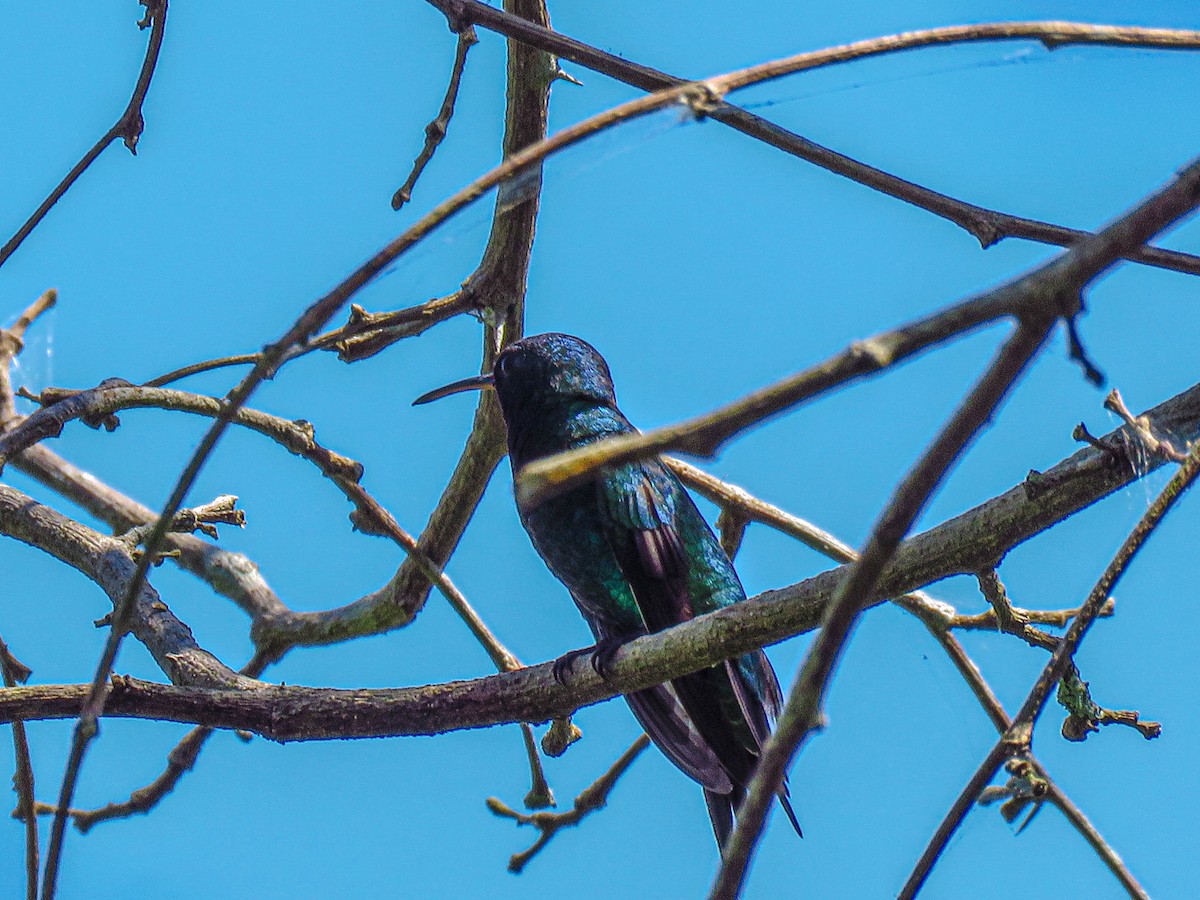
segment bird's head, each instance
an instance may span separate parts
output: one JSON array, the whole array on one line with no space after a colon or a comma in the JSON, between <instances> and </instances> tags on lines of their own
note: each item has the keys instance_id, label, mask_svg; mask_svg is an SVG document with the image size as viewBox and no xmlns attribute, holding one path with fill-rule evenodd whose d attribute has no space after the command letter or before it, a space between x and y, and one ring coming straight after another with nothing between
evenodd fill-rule
<instances>
[{"instance_id":1,"label":"bird's head","mask_svg":"<svg viewBox=\"0 0 1200 900\"><path fill-rule=\"evenodd\" d=\"M511 426L528 410L531 414L550 406L582 401L615 407L615 393L607 362L590 344L574 336L560 333L548 333L528 337L510 344L498 355L493 372L455 382L421 396L413 404L423 404L460 391L487 389L496 390L506 422Z\"/></svg>"}]
</instances>

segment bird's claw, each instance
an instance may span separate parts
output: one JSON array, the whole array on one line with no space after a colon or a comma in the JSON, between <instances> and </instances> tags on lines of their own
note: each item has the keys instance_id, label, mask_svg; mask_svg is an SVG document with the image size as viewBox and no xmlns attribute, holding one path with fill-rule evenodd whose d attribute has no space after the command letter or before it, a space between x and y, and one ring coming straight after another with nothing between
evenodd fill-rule
<instances>
[{"instance_id":1,"label":"bird's claw","mask_svg":"<svg viewBox=\"0 0 1200 900\"><path fill-rule=\"evenodd\" d=\"M620 637L608 637L598 642L592 650L591 663L594 670L602 679L607 680L611 671L611 667L616 654L624 643L624 639Z\"/></svg>"},{"instance_id":2,"label":"bird's claw","mask_svg":"<svg viewBox=\"0 0 1200 900\"><path fill-rule=\"evenodd\" d=\"M592 647L574 650L565 654L553 663L552 674L556 683L565 685L566 677L576 659L582 656L590 656L591 665L593 669L602 679L607 680L611 671L611 666L616 654L626 640L621 637L608 637L599 641Z\"/></svg>"},{"instance_id":3,"label":"bird's claw","mask_svg":"<svg viewBox=\"0 0 1200 900\"><path fill-rule=\"evenodd\" d=\"M576 659L591 652L589 648L584 648L571 651L565 654L554 662L552 670L553 677L556 683L560 685L565 684L566 677Z\"/></svg>"}]
</instances>

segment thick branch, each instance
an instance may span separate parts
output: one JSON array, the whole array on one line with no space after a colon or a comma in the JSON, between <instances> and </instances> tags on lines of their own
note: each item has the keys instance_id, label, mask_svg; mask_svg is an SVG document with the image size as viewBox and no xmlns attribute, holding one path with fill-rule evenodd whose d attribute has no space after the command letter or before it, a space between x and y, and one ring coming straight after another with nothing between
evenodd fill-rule
<instances>
[{"instance_id":1,"label":"thick branch","mask_svg":"<svg viewBox=\"0 0 1200 900\"><path fill-rule=\"evenodd\" d=\"M115 605L127 590L135 568L128 544L119 539L100 534L6 485L0 484L0 532L49 553L86 576L103 589ZM187 626L175 617L148 582L143 584L132 607L128 623L132 632L149 650L164 673L175 683L215 687L236 687L254 683L239 676L198 645Z\"/></svg>"},{"instance_id":2,"label":"thick branch","mask_svg":"<svg viewBox=\"0 0 1200 900\"><path fill-rule=\"evenodd\" d=\"M187 689L123 679L123 690L112 698L106 714L152 718L255 731L282 741L440 733L448 730L560 718L580 707L710 666L716 662L815 628L830 597L850 567L843 566L781 590L767 592L734 607L630 643L617 654L609 681L601 681L589 667L577 667L565 688L554 681L550 663L480 680L373 692L290 687L232 691ZM1029 538L1143 475L1087 446L1043 474L1033 493L1023 484L939 526L903 542L881 577L877 597L908 592L954 574L972 574ZM78 711L86 689L78 686L16 688L0 696L0 720L70 717ZM1147 413L1155 424L1189 440L1200 436L1200 389L1198 385ZM1106 436L1111 444L1121 446L1123 427ZM1150 471L1163 463L1154 459Z\"/></svg>"},{"instance_id":3,"label":"thick branch","mask_svg":"<svg viewBox=\"0 0 1200 900\"><path fill-rule=\"evenodd\" d=\"M165 550L179 555L170 557L175 564L209 584L214 591L230 599L254 619L283 614L287 608L266 582L256 564L243 554L226 549L192 535L168 534L164 541ZM10 461L12 466L70 500L120 533L153 521L156 515L147 507L130 498L54 453L43 445L34 445Z\"/></svg>"}]
</instances>

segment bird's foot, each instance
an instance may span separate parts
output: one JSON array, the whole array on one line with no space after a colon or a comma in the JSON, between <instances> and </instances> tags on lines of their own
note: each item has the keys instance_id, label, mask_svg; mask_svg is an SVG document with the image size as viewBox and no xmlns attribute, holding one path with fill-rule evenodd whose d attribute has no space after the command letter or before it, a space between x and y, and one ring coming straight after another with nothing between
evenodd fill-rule
<instances>
[{"instance_id":1,"label":"bird's foot","mask_svg":"<svg viewBox=\"0 0 1200 900\"><path fill-rule=\"evenodd\" d=\"M565 684L566 677L575 661L582 656L591 656L591 666L601 678L607 680L614 657L626 639L622 637L608 637L599 641L593 647L573 650L554 661L552 671L555 682L559 684Z\"/></svg>"},{"instance_id":2,"label":"bird's foot","mask_svg":"<svg viewBox=\"0 0 1200 900\"><path fill-rule=\"evenodd\" d=\"M592 650L591 663L594 670L602 679L607 680L609 676L613 659L625 641L625 637L614 636L605 638L598 642Z\"/></svg>"},{"instance_id":3,"label":"bird's foot","mask_svg":"<svg viewBox=\"0 0 1200 900\"><path fill-rule=\"evenodd\" d=\"M590 652L590 648L584 648L570 651L554 661L552 672L555 683L561 685L565 684L566 676L569 672L574 662L577 658Z\"/></svg>"}]
</instances>

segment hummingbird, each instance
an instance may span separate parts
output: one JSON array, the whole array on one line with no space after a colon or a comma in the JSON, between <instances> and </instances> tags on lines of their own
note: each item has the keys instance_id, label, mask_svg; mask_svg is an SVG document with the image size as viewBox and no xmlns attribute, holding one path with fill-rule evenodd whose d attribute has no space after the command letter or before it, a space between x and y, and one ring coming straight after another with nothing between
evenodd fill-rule
<instances>
[{"instance_id":1,"label":"hummingbird","mask_svg":"<svg viewBox=\"0 0 1200 900\"><path fill-rule=\"evenodd\" d=\"M519 517L541 559L568 590L596 640L594 647L566 655L555 662L555 678L561 683L578 656L589 655L593 668L604 678L618 648L628 640L691 620L696 616L743 601L747 596L728 556L676 475L658 457L600 469L592 481L532 506L518 502ZM724 848L756 764L784 703L778 681L764 652L757 650L701 671L625 696L630 708L651 739L675 766L701 785L718 845ZM638 431L618 408L609 367L598 351L582 339L562 333L547 333L518 340L499 352L492 372L458 381L421 396L415 406L466 390L495 390L507 429L508 451L514 478L527 463L609 437ZM777 797L797 833L802 833L783 784Z\"/></svg>"}]
</instances>

